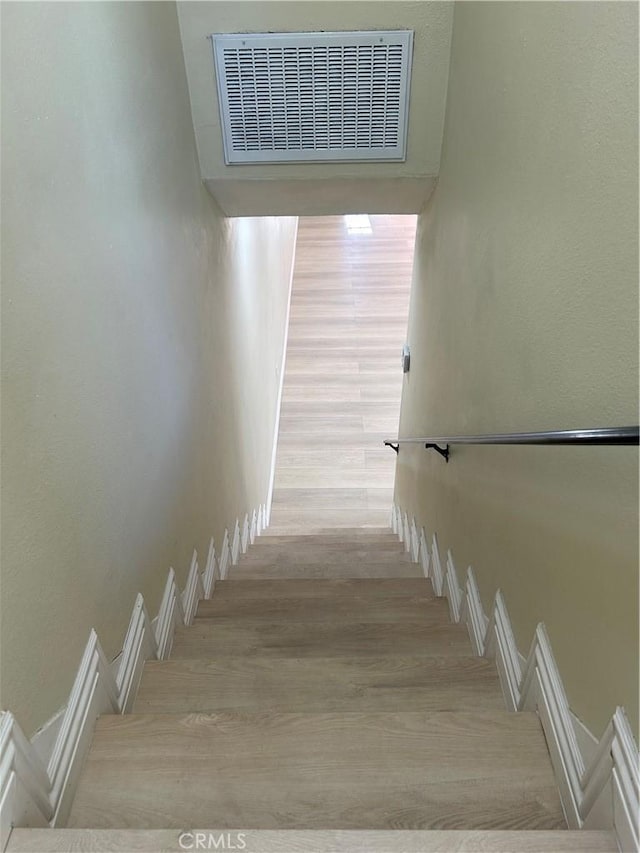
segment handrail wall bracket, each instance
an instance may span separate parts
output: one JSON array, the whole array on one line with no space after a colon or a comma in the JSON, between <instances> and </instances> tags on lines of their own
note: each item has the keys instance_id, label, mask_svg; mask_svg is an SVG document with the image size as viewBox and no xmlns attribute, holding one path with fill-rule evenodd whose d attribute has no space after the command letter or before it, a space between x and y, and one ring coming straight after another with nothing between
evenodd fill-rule
<instances>
[{"instance_id":1,"label":"handrail wall bracket","mask_svg":"<svg viewBox=\"0 0 640 853\"><path fill-rule=\"evenodd\" d=\"M433 443L425 443L425 449L433 449L444 458L448 464L450 454L449 449L449 443L443 448L437 444Z\"/></svg>"}]
</instances>

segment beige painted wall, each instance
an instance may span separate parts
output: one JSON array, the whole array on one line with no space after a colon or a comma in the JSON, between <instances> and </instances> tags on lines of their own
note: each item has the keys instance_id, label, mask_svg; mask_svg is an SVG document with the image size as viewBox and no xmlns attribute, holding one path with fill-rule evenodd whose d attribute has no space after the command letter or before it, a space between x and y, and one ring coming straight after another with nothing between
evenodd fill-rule
<instances>
[{"instance_id":1,"label":"beige painted wall","mask_svg":"<svg viewBox=\"0 0 640 853\"><path fill-rule=\"evenodd\" d=\"M109 657L118 653L137 590L143 592L151 614L156 613L169 565L173 565L183 586L193 547L204 559L210 535L220 544L224 527L266 499L296 220L225 220L200 181L175 3L4 3L2 7L2 580L2 700L30 734L65 702L90 628L95 627Z\"/></svg>"},{"instance_id":2,"label":"beige painted wall","mask_svg":"<svg viewBox=\"0 0 640 853\"><path fill-rule=\"evenodd\" d=\"M638 422L638 338L637 5L621 3L506 3L457 3L440 181L426 212L420 217L409 328L413 365L403 388L401 435L456 434L626 425ZM638 453L632 448L571 448L455 447L449 464L420 448L400 450L395 500L430 531L437 531L442 549L450 548L460 571L473 564L487 610L497 587L503 589L520 650L526 654L538 620L546 623L573 710L598 735L619 703L637 723L638 673Z\"/></svg>"},{"instance_id":3,"label":"beige painted wall","mask_svg":"<svg viewBox=\"0 0 640 853\"><path fill-rule=\"evenodd\" d=\"M206 0L202 2L178 2L179 17L202 176L224 211L231 215L261 213L269 204L277 206L277 211L309 215L350 212L419 212L431 192L439 167L447 83L453 6L450 2L403 0L303 0ZM414 29L414 42L407 155L406 163L323 163L225 165L210 34L230 32L273 32L371 30L379 29Z\"/></svg>"}]
</instances>

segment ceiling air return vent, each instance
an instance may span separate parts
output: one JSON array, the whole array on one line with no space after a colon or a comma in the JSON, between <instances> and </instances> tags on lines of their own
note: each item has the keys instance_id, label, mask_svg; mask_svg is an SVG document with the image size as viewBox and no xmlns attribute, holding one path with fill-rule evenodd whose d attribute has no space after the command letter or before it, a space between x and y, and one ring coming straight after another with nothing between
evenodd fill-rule
<instances>
[{"instance_id":1,"label":"ceiling air return vent","mask_svg":"<svg viewBox=\"0 0 640 853\"><path fill-rule=\"evenodd\" d=\"M226 164L350 160L405 160L406 152L409 88L413 31L212 35Z\"/></svg>"}]
</instances>

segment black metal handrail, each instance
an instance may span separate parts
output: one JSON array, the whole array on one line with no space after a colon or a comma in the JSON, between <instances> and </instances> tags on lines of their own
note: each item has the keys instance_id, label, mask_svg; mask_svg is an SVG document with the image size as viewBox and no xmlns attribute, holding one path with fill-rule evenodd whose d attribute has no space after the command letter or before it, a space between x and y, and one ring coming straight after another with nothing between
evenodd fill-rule
<instances>
[{"instance_id":1,"label":"black metal handrail","mask_svg":"<svg viewBox=\"0 0 640 853\"><path fill-rule=\"evenodd\" d=\"M494 445L595 445L621 446L638 445L640 438L640 426L635 426L592 429L558 430L535 432L493 434L458 436L445 435L414 438L401 438L385 440L383 445L391 447L397 454L401 444L424 444L426 449L434 449L448 461L449 457L449 445L463 444Z\"/></svg>"}]
</instances>

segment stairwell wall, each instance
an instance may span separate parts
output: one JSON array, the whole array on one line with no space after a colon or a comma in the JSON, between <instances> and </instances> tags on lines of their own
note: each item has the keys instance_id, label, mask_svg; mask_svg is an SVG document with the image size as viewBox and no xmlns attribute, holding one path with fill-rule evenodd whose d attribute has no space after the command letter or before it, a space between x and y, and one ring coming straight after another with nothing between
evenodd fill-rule
<instances>
[{"instance_id":1,"label":"stairwell wall","mask_svg":"<svg viewBox=\"0 0 640 853\"><path fill-rule=\"evenodd\" d=\"M438 188L419 219L408 336L412 354L411 371L404 379L400 435L407 436L521 431L634 424L638 416L638 107L637 4L579 3L456 3L445 131ZM638 452L633 448L453 447L449 463L418 446L400 449L395 501L457 555L459 565L473 565L487 612L498 587L506 594L518 646L526 649L538 621L545 621L573 710L598 736L619 703L637 726L638 680Z\"/></svg>"},{"instance_id":2,"label":"stairwell wall","mask_svg":"<svg viewBox=\"0 0 640 853\"><path fill-rule=\"evenodd\" d=\"M2 6L2 408L1 699L30 734L65 702L90 629L95 628L108 655L118 654L137 591L142 592L151 613L158 610L169 564L175 567L179 587L184 587L194 545L204 563L211 534L220 548L224 529L267 500L295 235L295 218L225 219L200 180L175 3L21 3Z\"/></svg>"}]
</instances>

